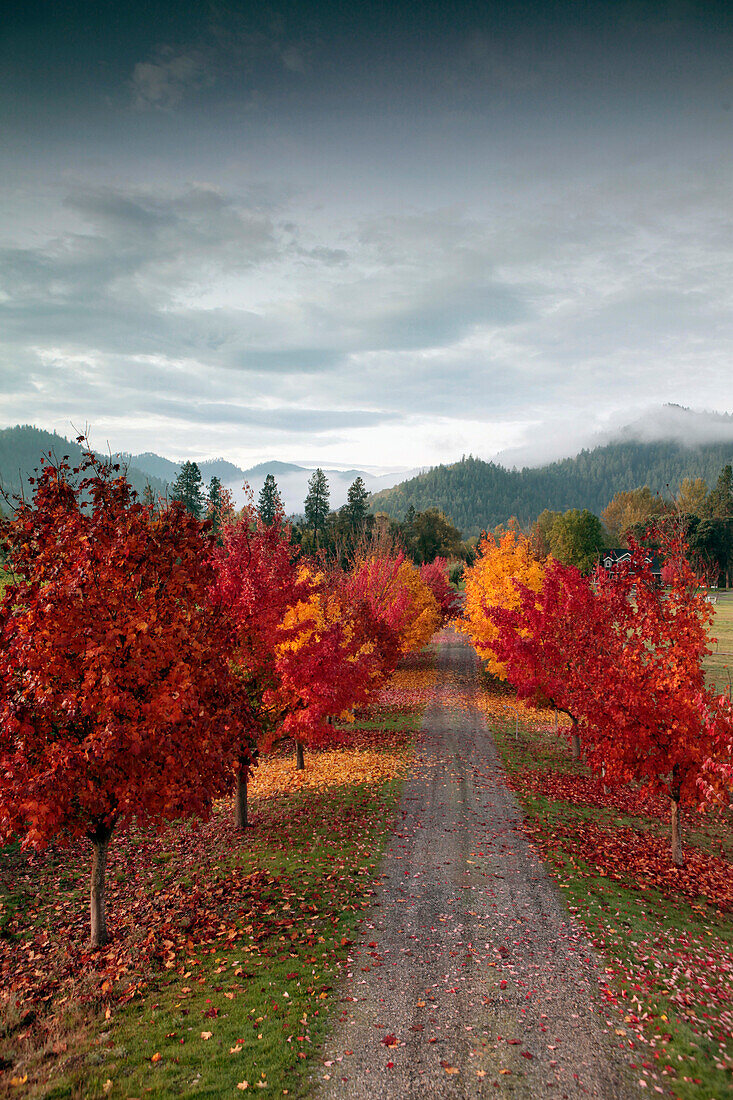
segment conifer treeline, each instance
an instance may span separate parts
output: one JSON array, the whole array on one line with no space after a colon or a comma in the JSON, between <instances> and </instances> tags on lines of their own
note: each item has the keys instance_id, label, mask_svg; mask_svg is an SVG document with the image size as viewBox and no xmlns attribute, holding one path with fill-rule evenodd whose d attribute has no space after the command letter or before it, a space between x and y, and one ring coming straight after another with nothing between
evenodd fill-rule
<instances>
[{"instance_id":1,"label":"conifer treeline","mask_svg":"<svg viewBox=\"0 0 733 1100\"><path fill-rule=\"evenodd\" d=\"M470 456L450 466L440 466L373 496L372 509L402 520L412 506L417 512L434 506L446 514L466 537L491 529L515 515L523 526L528 526L546 509L563 512L571 508L588 509L598 516L616 493L646 485L655 493L673 497L684 478L702 478L713 487L722 467L733 461L733 444L714 443L696 449L672 442L643 443L626 442L606 445L542 467L511 470Z\"/></svg>"}]
</instances>

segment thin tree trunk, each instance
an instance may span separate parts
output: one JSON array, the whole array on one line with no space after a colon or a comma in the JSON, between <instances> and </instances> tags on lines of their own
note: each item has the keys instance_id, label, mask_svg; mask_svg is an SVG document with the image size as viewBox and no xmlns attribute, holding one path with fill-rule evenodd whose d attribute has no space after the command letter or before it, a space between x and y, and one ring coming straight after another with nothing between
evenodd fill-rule
<instances>
[{"instance_id":1,"label":"thin tree trunk","mask_svg":"<svg viewBox=\"0 0 733 1100\"><path fill-rule=\"evenodd\" d=\"M234 826L236 831L243 831L247 828L248 822L248 770L245 765L237 773L234 807Z\"/></svg>"},{"instance_id":2,"label":"thin tree trunk","mask_svg":"<svg viewBox=\"0 0 733 1100\"><path fill-rule=\"evenodd\" d=\"M106 913L105 879L107 858L111 830L99 828L91 838L93 847L90 900L91 946L97 948L103 946L108 940Z\"/></svg>"},{"instance_id":3,"label":"thin tree trunk","mask_svg":"<svg viewBox=\"0 0 733 1100\"><path fill-rule=\"evenodd\" d=\"M579 761L581 758L581 741L579 733L577 731L577 721L572 717L572 735L571 739L572 749L572 756L575 761Z\"/></svg>"},{"instance_id":4,"label":"thin tree trunk","mask_svg":"<svg viewBox=\"0 0 733 1100\"><path fill-rule=\"evenodd\" d=\"M672 799L671 816L671 839L672 857L673 863L677 866L684 866L684 858L682 846L682 831L681 810L679 800Z\"/></svg>"},{"instance_id":5,"label":"thin tree trunk","mask_svg":"<svg viewBox=\"0 0 733 1100\"><path fill-rule=\"evenodd\" d=\"M304 749L302 743L296 741L296 770L305 770L304 753Z\"/></svg>"}]
</instances>

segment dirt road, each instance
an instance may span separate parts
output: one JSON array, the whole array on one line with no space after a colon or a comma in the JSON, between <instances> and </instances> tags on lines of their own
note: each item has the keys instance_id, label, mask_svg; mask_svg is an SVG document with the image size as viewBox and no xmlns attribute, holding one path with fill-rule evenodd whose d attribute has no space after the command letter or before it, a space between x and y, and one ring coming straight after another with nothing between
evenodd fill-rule
<instances>
[{"instance_id":1,"label":"dirt road","mask_svg":"<svg viewBox=\"0 0 733 1100\"><path fill-rule=\"evenodd\" d=\"M323 1098L500 1097L636 1097L632 1076L622 1066L616 1038L604 1022L597 961L582 933L565 911L556 889L517 826L521 819L486 723L471 701L478 684L478 665L472 650L459 636L447 631L441 635L435 696L426 712L414 768L405 788L400 817L386 854L375 908L363 927L363 939L354 949L339 1022L313 1079L313 1094Z\"/></svg>"}]
</instances>

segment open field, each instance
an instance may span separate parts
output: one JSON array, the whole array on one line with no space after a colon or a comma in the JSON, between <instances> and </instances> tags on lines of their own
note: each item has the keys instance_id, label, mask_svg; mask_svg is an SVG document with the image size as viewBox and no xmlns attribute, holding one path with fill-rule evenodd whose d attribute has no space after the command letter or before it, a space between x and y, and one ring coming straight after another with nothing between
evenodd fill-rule
<instances>
[{"instance_id":1,"label":"open field","mask_svg":"<svg viewBox=\"0 0 733 1100\"><path fill-rule=\"evenodd\" d=\"M159 835L146 832L113 838L108 875L112 944L93 954L86 948L89 853L85 845L35 856L6 848L0 880L0 971L3 993L0 1027L0 1094L34 1097L171 1097L195 1091L198 1096L220 1096L267 1088L274 1095L300 1096L303 1072L325 1037L341 963L372 894L372 884L426 698L433 680L432 657L428 652L397 671L377 705L343 732L343 744L334 750L306 753L306 771L296 775L291 754L263 760L252 783L252 828L241 841L231 830L231 806L222 803L207 824L178 824Z\"/></svg>"},{"instance_id":2,"label":"open field","mask_svg":"<svg viewBox=\"0 0 733 1100\"><path fill-rule=\"evenodd\" d=\"M711 635L718 640L712 644L712 653L706 663L708 682L716 688L718 692L727 692L732 690L733 680L733 590L718 592L715 608L715 619L711 627Z\"/></svg>"},{"instance_id":3,"label":"open field","mask_svg":"<svg viewBox=\"0 0 733 1100\"><path fill-rule=\"evenodd\" d=\"M555 733L553 712L537 712L521 705L501 686L488 681L480 705L487 712L514 788L525 810L525 829L558 882L571 912L584 924L593 943L605 959L613 991L610 996L621 1013L617 1034L630 1046L643 1086L683 1100L720 1100L730 1094L730 1075L733 1063L733 822L729 815L687 815L685 825L686 867L677 870L670 860L668 812L663 800L642 799L629 788L605 792L583 763L572 762L566 737Z\"/></svg>"}]
</instances>

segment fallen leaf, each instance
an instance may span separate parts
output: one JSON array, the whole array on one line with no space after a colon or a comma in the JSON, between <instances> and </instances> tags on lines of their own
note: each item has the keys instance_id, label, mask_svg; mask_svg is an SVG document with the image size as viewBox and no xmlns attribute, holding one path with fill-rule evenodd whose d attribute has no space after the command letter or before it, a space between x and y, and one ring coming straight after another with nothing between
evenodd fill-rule
<instances>
[{"instance_id":1,"label":"fallen leaf","mask_svg":"<svg viewBox=\"0 0 733 1100\"><path fill-rule=\"evenodd\" d=\"M201 1039L204 1040L208 1040L212 1037L213 1033L210 1031L202 1031L201 1034Z\"/></svg>"}]
</instances>

